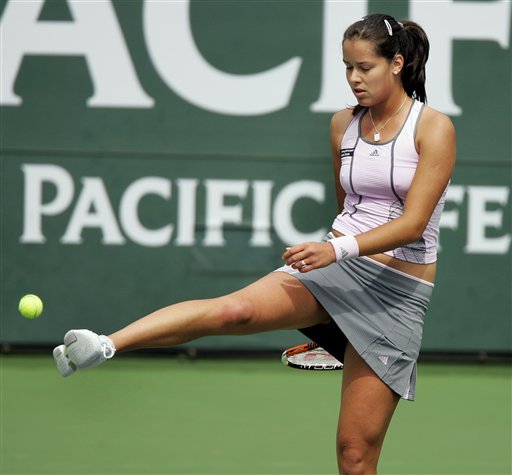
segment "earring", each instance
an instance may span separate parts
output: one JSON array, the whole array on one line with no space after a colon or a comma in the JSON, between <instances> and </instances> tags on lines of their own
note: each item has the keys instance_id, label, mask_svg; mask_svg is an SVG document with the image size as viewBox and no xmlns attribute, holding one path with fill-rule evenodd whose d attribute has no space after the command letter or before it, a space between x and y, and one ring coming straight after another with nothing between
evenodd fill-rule
<instances>
[{"instance_id":1,"label":"earring","mask_svg":"<svg viewBox=\"0 0 512 475\"><path fill-rule=\"evenodd\" d=\"M393 71L393 74L396 75L398 74L398 71Z\"/></svg>"}]
</instances>

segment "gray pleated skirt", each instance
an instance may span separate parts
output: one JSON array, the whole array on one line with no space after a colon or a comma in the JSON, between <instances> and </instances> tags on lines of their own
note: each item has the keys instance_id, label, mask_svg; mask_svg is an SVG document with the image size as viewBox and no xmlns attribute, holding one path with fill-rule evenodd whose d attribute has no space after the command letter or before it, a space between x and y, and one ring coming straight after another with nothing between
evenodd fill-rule
<instances>
[{"instance_id":1,"label":"gray pleated skirt","mask_svg":"<svg viewBox=\"0 0 512 475\"><path fill-rule=\"evenodd\" d=\"M385 266L365 256L340 263L334 263L324 268L302 273L286 265L276 270L295 276L305 285L332 317L330 324L301 329L300 331L323 347L342 362L347 340L384 383L404 399L414 401L416 386L416 369L423 331L423 323L434 285Z\"/></svg>"}]
</instances>

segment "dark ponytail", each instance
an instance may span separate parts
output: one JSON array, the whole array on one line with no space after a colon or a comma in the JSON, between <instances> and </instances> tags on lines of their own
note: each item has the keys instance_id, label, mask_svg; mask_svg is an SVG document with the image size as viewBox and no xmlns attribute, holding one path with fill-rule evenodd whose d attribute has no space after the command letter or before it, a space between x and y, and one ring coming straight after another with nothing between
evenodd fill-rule
<instances>
[{"instance_id":1,"label":"dark ponytail","mask_svg":"<svg viewBox=\"0 0 512 475\"><path fill-rule=\"evenodd\" d=\"M401 75L402 84L407 94L411 97L425 103L427 99L425 84L426 76L425 67L429 54L429 42L425 31L415 22L408 20L399 22L389 15L383 14L371 14L351 25L344 33L343 41L358 39L372 42L375 46L376 54L392 61L399 52L404 58L404 65ZM361 110L362 106L357 105L353 111L354 116Z\"/></svg>"},{"instance_id":2,"label":"dark ponytail","mask_svg":"<svg viewBox=\"0 0 512 475\"><path fill-rule=\"evenodd\" d=\"M429 42L425 31L416 22L406 20L402 22L404 30L408 38L408 49L404 56L405 62L402 74L402 81L405 91L409 96L417 99L422 102L427 103L427 96L425 87L426 75L425 67L429 56Z\"/></svg>"}]
</instances>

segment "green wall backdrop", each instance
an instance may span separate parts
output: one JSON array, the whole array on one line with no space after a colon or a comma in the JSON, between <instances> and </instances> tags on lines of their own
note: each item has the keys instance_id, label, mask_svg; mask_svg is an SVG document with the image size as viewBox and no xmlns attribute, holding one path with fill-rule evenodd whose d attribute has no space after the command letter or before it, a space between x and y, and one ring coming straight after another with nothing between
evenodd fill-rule
<instances>
[{"instance_id":1,"label":"green wall backdrop","mask_svg":"<svg viewBox=\"0 0 512 475\"><path fill-rule=\"evenodd\" d=\"M511 80L511 1L422 2L410 1L201 1L161 2L152 1L4 0L0 2L1 78L1 343L51 344L60 340L67 329L80 326L107 333L165 304L185 299L211 297L239 288L279 266L283 248L300 240L320 238L334 218L335 207L328 139L329 119L336 110L355 102L346 89L339 45L345 27L367 13L385 11L399 18L410 18L425 26L432 45L427 87L430 105L451 116L457 130L458 161L443 216L438 281L426 323L423 350L511 352ZM277 332L241 338L202 339L193 345L212 348L250 348L258 345L275 350L302 340L296 332ZM45 300L45 316L35 321L24 320L17 312L17 302L24 293L37 293Z\"/></svg>"}]
</instances>

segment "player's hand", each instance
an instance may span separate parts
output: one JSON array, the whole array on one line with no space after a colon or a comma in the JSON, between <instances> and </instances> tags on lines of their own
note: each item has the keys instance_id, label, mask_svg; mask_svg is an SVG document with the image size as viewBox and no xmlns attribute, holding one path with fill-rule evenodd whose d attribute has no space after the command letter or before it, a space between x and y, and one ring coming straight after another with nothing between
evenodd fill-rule
<instances>
[{"instance_id":1,"label":"player's hand","mask_svg":"<svg viewBox=\"0 0 512 475\"><path fill-rule=\"evenodd\" d=\"M286 249L282 257L286 264L298 270L302 273L327 266L336 261L336 257L335 252L331 244L327 243L310 242L306 242Z\"/></svg>"}]
</instances>

